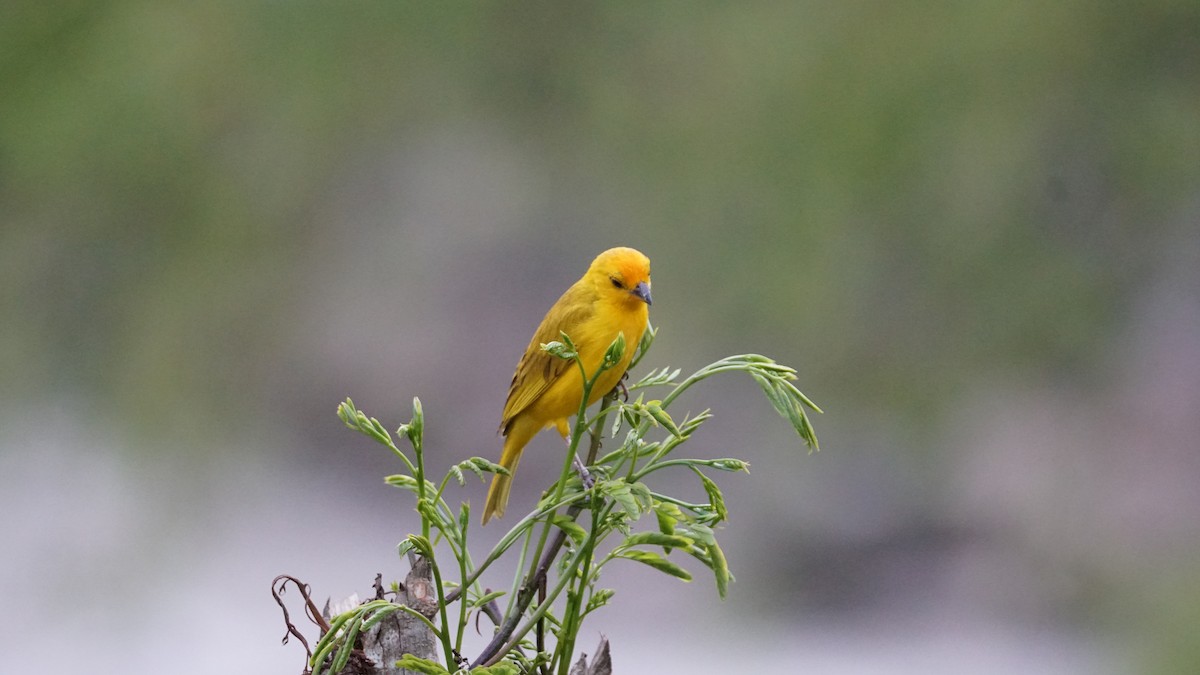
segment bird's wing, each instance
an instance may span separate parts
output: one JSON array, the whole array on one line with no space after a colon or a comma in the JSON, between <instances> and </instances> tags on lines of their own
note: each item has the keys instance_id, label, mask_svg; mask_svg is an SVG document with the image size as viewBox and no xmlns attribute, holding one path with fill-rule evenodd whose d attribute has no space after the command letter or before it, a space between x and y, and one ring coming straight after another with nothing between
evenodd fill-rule
<instances>
[{"instance_id":1,"label":"bird's wing","mask_svg":"<svg viewBox=\"0 0 1200 675\"><path fill-rule=\"evenodd\" d=\"M588 320L594 312L595 290L579 284L570 287L549 310L534 335L514 374L503 413L500 431L505 433L511 420L540 397L544 391L570 367L574 367L571 361L554 356L542 350L540 344L561 340L560 332L566 332L570 337L576 327Z\"/></svg>"}]
</instances>

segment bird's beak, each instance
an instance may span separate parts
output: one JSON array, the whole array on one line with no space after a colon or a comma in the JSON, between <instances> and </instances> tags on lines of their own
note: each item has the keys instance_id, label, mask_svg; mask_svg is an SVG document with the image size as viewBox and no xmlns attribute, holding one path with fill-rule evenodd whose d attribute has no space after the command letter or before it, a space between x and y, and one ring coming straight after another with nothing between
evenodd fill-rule
<instances>
[{"instance_id":1,"label":"bird's beak","mask_svg":"<svg viewBox=\"0 0 1200 675\"><path fill-rule=\"evenodd\" d=\"M649 284L646 282L639 282L631 292L635 296L644 301L648 305L652 304L651 292Z\"/></svg>"}]
</instances>

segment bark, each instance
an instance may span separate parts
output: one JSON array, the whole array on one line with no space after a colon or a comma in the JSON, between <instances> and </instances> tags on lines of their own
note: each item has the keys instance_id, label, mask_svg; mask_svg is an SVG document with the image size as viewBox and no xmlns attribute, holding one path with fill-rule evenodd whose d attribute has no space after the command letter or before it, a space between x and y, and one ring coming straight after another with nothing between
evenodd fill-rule
<instances>
[{"instance_id":1,"label":"bark","mask_svg":"<svg viewBox=\"0 0 1200 675\"><path fill-rule=\"evenodd\" d=\"M399 611L390 615L364 634L362 639L363 655L374 664L369 675L408 675L411 671L394 667L395 662L406 653L432 660L439 660L438 643L432 631L419 619L405 612ZM437 612L437 601L430 565L424 558L410 556L412 568L405 581L404 587L405 591L404 604L416 610L428 618L432 618Z\"/></svg>"},{"instance_id":2,"label":"bark","mask_svg":"<svg viewBox=\"0 0 1200 675\"><path fill-rule=\"evenodd\" d=\"M439 644L432 630L419 618L403 611L395 611L359 636L359 641L339 675L410 675L411 671L398 668L394 665L405 653L434 661L440 661ZM288 583L294 584L301 594L306 615L322 634L330 630L328 602L324 612L318 612L313 602L310 587L292 576L282 574L272 582L272 593L282 612L287 631L283 642L287 644L288 638L295 637L303 644L307 656L306 665L312 654L311 647L301 631L292 621L282 596ZM437 598L430 564L425 560L410 554L411 570L405 581L402 597L397 597L397 602L415 610L430 620L437 614ZM382 583L382 575L377 575L375 582L375 600L383 600L385 595ZM304 669L305 675L311 671Z\"/></svg>"},{"instance_id":3,"label":"bark","mask_svg":"<svg viewBox=\"0 0 1200 675\"><path fill-rule=\"evenodd\" d=\"M608 639L602 636L592 663L588 664L586 654L582 654L570 671L568 675L612 675L612 666Z\"/></svg>"}]
</instances>

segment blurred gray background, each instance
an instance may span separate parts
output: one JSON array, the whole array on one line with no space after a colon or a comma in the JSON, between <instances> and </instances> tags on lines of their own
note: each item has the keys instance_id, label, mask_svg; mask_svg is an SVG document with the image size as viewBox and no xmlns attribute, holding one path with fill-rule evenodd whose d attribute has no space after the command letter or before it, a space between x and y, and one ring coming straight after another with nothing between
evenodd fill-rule
<instances>
[{"instance_id":1,"label":"blurred gray background","mask_svg":"<svg viewBox=\"0 0 1200 675\"><path fill-rule=\"evenodd\" d=\"M679 402L680 410L716 409L690 452L749 459L752 475L721 475L733 513L723 541L737 582L723 603L704 573L688 586L644 568L613 566L614 605L595 615L579 641L589 651L601 631L612 638L620 673L1188 673L1200 664L1200 96L1200 5L1192 1L917 3L319 3L17 2L0 9L0 634L6 672L300 672L302 648L279 645L284 625L267 589L275 574L294 573L324 596L368 595L373 575L404 576L393 545L414 528L412 501L380 480L397 467L386 451L342 427L333 410L346 395L394 429L422 397L434 465L500 452L495 428L512 370L541 314L604 247L634 245L652 257L658 343L645 364L693 369L730 353L761 352L799 369L799 386L827 410L814 419L823 450L810 456L747 378L716 379ZM559 466L559 442L547 434L528 450L513 502L528 505ZM486 486L474 481L454 497L481 504ZM669 488L699 497L693 477Z\"/></svg>"}]
</instances>

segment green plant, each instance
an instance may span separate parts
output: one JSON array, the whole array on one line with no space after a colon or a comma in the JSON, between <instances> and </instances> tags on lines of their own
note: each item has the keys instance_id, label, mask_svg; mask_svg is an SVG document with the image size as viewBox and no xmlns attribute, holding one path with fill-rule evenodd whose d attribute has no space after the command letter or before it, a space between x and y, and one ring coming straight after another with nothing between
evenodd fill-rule
<instances>
[{"instance_id":1,"label":"green plant","mask_svg":"<svg viewBox=\"0 0 1200 675\"><path fill-rule=\"evenodd\" d=\"M709 569L723 598L732 579L715 530L728 516L721 490L708 473L715 471L748 471L749 463L737 458L701 459L679 457L679 449L711 415L707 410L675 420L667 410L681 393L710 376L725 372L747 372L761 387L772 404L792 425L811 451L819 446L805 409L821 410L794 386L795 371L763 356L750 354L722 358L678 382L679 369L659 368L628 387L632 402L609 392L591 417L585 404L578 410L560 476L533 510L515 523L479 564L473 560L468 545L470 506L464 502L454 510L445 495L452 481L464 486L468 471L482 478L505 468L476 456L449 467L437 485L428 479L423 448L424 415L420 401L414 398L412 419L395 432L412 447L411 458L378 420L357 409L349 398L337 407L343 423L391 449L407 471L386 477L387 483L414 493L422 532L408 535L399 545L400 554L415 552L429 562L437 595L437 613L432 619L411 607L376 599L334 618L313 651L309 664L315 673L336 672L347 662L357 637L393 612L406 612L426 624L439 643L445 665L408 655L399 664L418 673L567 673L583 619L612 599L614 591L597 586L602 568L617 560L632 560L686 581L693 577L672 553L690 556ZM670 466L693 470L703 486L708 501L695 504L654 490L650 478ZM599 373L616 365L627 346L622 335L612 343L597 373L584 373L569 335L542 348L582 369L585 402ZM461 657L465 629L472 611L484 611L498 624L494 639L469 663ZM479 576L515 546L519 561L510 591L484 592ZM652 327L642 336L631 370L645 355L658 332ZM572 462L586 438L586 477L572 470ZM598 457L602 436L617 438L625 431L619 447ZM653 514L655 526L634 531L644 516ZM646 391L667 389L663 398L647 400ZM439 556L438 545L445 545L450 555ZM507 606L502 613L495 602L504 598Z\"/></svg>"}]
</instances>

